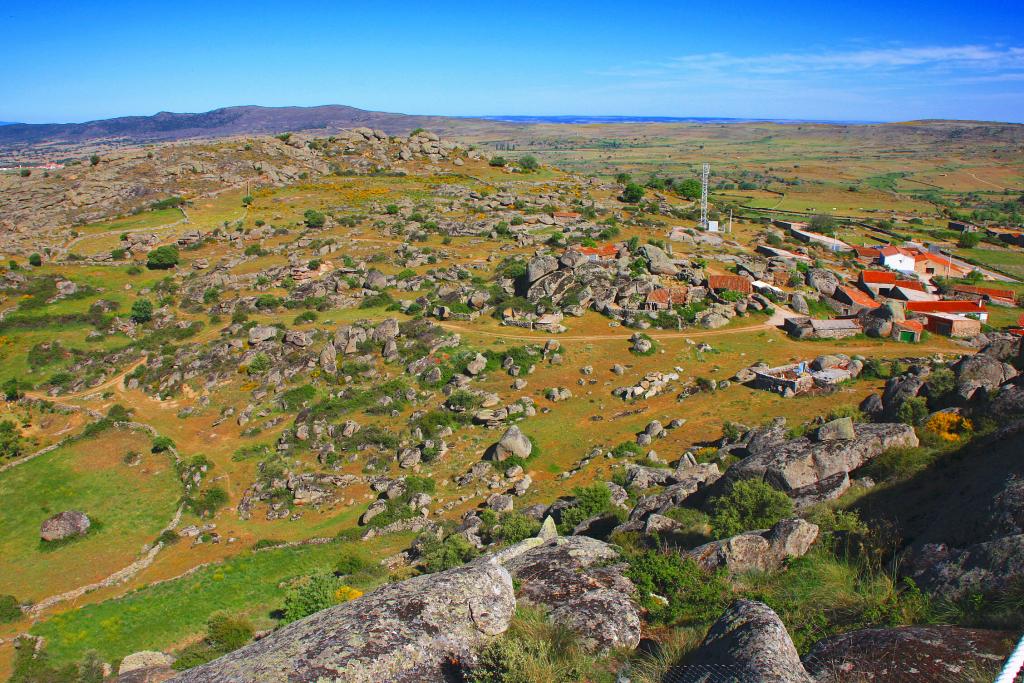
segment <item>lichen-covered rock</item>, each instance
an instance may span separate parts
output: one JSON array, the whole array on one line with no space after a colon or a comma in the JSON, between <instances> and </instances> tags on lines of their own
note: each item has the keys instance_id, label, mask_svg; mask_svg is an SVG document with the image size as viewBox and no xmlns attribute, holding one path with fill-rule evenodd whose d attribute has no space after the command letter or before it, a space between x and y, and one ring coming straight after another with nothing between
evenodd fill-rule
<instances>
[{"instance_id":1,"label":"lichen-covered rock","mask_svg":"<svg viewBox=\"0 0 1024 683\"><path fill-rule=\"evenodd\" d=\"M701 671L722 675L731 680L754 681L761 683L808 683L812 680L803 667L794 644L779 616L764 603L746 600L736 600L714 624L698 649L689 657L683 670L688 674L686 680L721 680L721 677L700 678Z\"/></svg>"},{"instance_id":2,"label":"lichen-covered rock","mask_svg":"<svg viewBox=\"0 0 1024 683\"><path fill-rule=\"evenodd\" d=\"M956 599L975 592L1000 591L1007 590L1011 584L1024 578L1024 533L1004 537L970 546L964 549L949 548L944 544L927 544L917 553L911 564L911 575L917 584L949 599Z\"/></svg>"},{"instance_id":3,"label":"lichen-covered rock","mask_svg":"<svg viewBox=\"0 0 1024 683\"><path fill-rule=\"evenodd\" d=\"M668 471L672 476L668 481L676 481L657 494L641 498L630 512L629 521L620 530L637 530L643 527L643 523L630 526L633 522L641 522L653 513L664 514L667 510L682 505L689 497L718 480L722 476L716 463L698 463L697 465Z\"/></svg>"},{"instance_id":4,"label":"lichen-covered rock","mask_svg":"<svg viewBox=\"0 0 1024 683\"><path fill-rule=\"evenodd\" d=\"M174 657L165 653L156 651L140 651L128 655L122 659L118 669L118 675L122 676L127 673L139 670L156 669L162 668L167 669L174 663Z\"/></svg>"},{"instance_id":5,"label":"lichen-covered rock","mask_svg":"<svg viewBox=\"0 0 1024 683\"><path fill-rule=\"evenodd\" d=\"M991 355L984 353L966 356L952 367L957 376L956 393L964 399L971 399L980 388L990 392L1018 374L1014 367L1007 363L1000 361L997 355Z\"/></svg>"},{"instance_id":6,"label":"lichen-covered rock","mask_svg":"<svg viewBox=\"0 0 1024 683\"><path fill-rule=\"evenodd\" d=\"M60 513L49 518L42 523L40 530L40 536L43 541L52 542L86 534L91 526L90 520L86 514L80 511L69 510Z\"/></svg>"},{"instance_id":7,"label":"lichen-covered rock","mask_svg":"<svg viewBox=\"0 0 1024 683\"><path fill-rule=\"evenodd\" d=\"M458 664L472 664L480 647L507 629L516 606L510 572L494 562L485 561L388 585L355 600L324 610L287 626L258 641L200 667L189 670L173 680L179 683L254 683L267 681L314 682L324 680L351 683L412 683L449 681Z\"/></svg>"},{"instance_id":8,"label":"lichen-covered rock","mask_svg":"<svg viewBox=\"0 0 1024 683\"><path fill-rule=\"evenodd\" d=\"M751 455L728 469L728 475L731 480L746 479L763 479L784 491L789 491L810 485L841 472L851 472L887 450L896 447L916 447L919 441L912 427L898 423L858 424L855 438L831 441L814 441L805 437L790 440Z\"/></svg>"},{"instance_id":9,"label":"lichen-covered rock","mask_svg":"<svg viewBox=\"0 0 1024 683\"><path fill-rule=\"evenodd\" d=\"M964 680L964 672L973 672L980 676L996 671L1008 652L1009 633L945 626L907 626L894 628L857 630L830 637L817 642L803 659L804 667L818 683L860 683L864 681L914 680L931 681Z\"/></svg>"},{"instance_id":10,"label":"lichen-covered rock","mask_svg":"<svg viewBox=\"0 0 1024 683\"><path fill-rule=\"evenodd\" d=\"M786 559L804 555L818 538L818 526L799 518L781 520L770 530L749 531L735 536L702 545L687 552L685 556L694 560L706 570L713 571L723 568L734 574L755 570L768 571L780 568Z\"/></svg>"},{"instance_id":11,"label":"lichen-covered rock","mask_svg":"<svg viewBox=\"0 0 1024 683\"><path fill-rule=\"evenodd\" d=\"M640 638L640 617L633 600L635 588L630 580L623 575L626 566L619 561L619 553L606 543L585 536L555 537L538 547L511 558L504 563L519 585L518 596L523 602L549 607L551 619L574 630L595 650L617 647L636 648Z\"/></svg>"},{"instance_id":12,"label":"lichen-covered rock","mask_svg":"<svg viewBox=\"0 0 1024 683\"><path fill-rule=\"evenodd\" d=\"M505 460L509 457L513 456L521 458L527 458L532 451L532 444L527 436L520 430L518 426L512 425L505 433L494 447L494 455L496 460L500 462Z\"/></svg>"}]
</instances>

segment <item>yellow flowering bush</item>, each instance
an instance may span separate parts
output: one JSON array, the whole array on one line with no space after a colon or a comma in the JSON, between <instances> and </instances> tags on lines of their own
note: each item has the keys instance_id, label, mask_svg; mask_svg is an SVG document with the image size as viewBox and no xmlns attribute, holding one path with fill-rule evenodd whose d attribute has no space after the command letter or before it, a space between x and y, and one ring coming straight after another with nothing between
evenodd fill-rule
<instances>
[{"instance_id":1,"label":"yellow flowering bush","mask_svg":"<svg viewBox=\"0 0 1024 683\"><path fill-rule=\"evenodd\" d=\"M953 412L941 412L933 415L928 421L926 426L928 430L936 434L942 439L950 442L959 440L961 436L972 431L973 427L971 420Z\"/></svg>"},{"instance_id":2,"label":"yellow flowering bush","mask_svg":"<svg viewBox=\"0 0 1024 683\"><path fill-rule=\"evenodd\" d=\"M335 592L334 596L337 603L344 603L355 599L363 595L363 592L348 585L341 585Z\"/></svg>"}]
</instances>

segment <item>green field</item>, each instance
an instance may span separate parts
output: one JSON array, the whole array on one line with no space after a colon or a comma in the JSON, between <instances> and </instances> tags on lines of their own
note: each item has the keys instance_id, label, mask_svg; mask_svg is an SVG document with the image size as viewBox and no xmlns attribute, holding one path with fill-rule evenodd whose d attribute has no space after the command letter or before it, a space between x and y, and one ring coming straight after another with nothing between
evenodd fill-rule
<instances>
[{"instance_id":1,"label":"green field","mask_svg":"<svg viewBox=\"0 0 1024 683\"><path fill-rule=\"evenodd\" d=\"M134 561L144 545L153 541L172 518L181 492L171 460L165 455L148 454L150 437L132 431L110 430L94 437L66 446L0 473L0 506L4 511L0 534L0 594L12 594L21 600L37 600L102 579ZM44 547L39 537L39 526L46 518L66 510L84 511L98 526L83 538L55 547ZM121 460L129 450L144 454L141 464L130 467Z\"/></svg>"}]
</instances>

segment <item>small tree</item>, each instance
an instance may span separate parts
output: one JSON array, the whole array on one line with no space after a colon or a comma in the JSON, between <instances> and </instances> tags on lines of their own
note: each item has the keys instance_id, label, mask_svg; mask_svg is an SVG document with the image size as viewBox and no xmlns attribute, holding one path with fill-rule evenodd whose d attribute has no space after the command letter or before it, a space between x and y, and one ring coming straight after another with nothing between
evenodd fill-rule
<instances>
[{"instance_id":1,"label":"small tree","mask_svg":"<svg viewBox=\"0 0 1024 683\"><path fill-rule=\"evenodd\" d=\"M29 264L35 267L38 267L42 265L42 259L40 253L32 253L28 258Z\"/></svg>"},{"instance_id":2,"label":"small tree","mask_svg":"<svg viewBox=\"0 0 1024 683\"><path fill-rule=\"evenodd\" d=\"M4 420L0 422L0 458L17 458L23 453L23 444L19 429L13 421L9 420Z\"/></svg>"},{"instance_id":3,"label":"small tree","mask_svg":"<svg viewBox=\"0 0 1024 683\"><path fill-rule=\"evenodd\" d=\"M178 265L180 258L178 250L174 245L166 245L157 248L149 252L147 256L147 267L150 269L168 269Z\"/></svg>"},{"instance_id":4,"label":"small tree","mask_svg":"<svg viewBox=\"0 0 1024 683\"><path fill-rule=\"evenodd\" d=\"M21 385L16 378L10 378L3 383L2 390L7 401L15 401L19 399L24 395L21 389Z\"/></svg>"},{"instance_id":5,"label":"small tree","mask_svg":"<svg viewBox=\"0 0 1024 683\"><path fill-rule=\"evenodd\" d=\"M11 595L0 595L0 623L8 623L19 620L22 616L22 612L16 598Z\"/></svg>"},{"instance_id":6,"label":"small tree","mask_svg":"<svg viewBox=\"0 0 1024 683\"><path fill-rule=\"evenodd\" d=\"M493 156L489 161L489 165L493 167L504 167L507 163L506 159L502 156Z\"/></svg>"},{"instance_id":7,"label":"small tree","mask_svg":"<svg viewBox=\"0 0 1024 683\"><path fill-rule=\"evenodd\" d=\"M98 155L94 154L90 156L90 165L93 166L97 166L100 162L100 158Z\"/></svg>"},{"instance_id":8,"label":"small tree","mask_svg":"<svg viewBox=\"0 0 1024 683\"><path fill-rule=\"evenodd\" d=\"M250 194L246 194L242 199L242 204L246 207L250 206L254 202L254 197Z\"/></svg>"},{"instance_id":9,"label":"small tree","mask_svg":"<svg viewBox=\"0 0 1024 683\"><path fill-rule=\"evenodd\" d=\"M325 215L318 211L311 209L305 211L304 216L304 221L307 227L314 228L319 228L324 226L326 219Z\"/></svg>"},{"instance_id":10,"label":"small tree","mask_svg":"<svg viewBox=\"0 0 1024 683\"><path fill-rule=\"evenodd\" d=\"M147 299L137 299L133 304L131 310L131 318L135 323L143 324L152 320L153 312L154 308L152 302Z\"/></svg>"},{"instance_id":11,"label":"small tree","mask_svg":"<svg viewBox=\"0 0 1024 683\"><path fill-rule=\"evenodd\" d=\"M981 235L976 232L969 232L965 231L960 234L956 245L961 248L968 249L976 247L981 242Z\"/></svg>"},{"instance_id":12,"label":"small tree","mask_svg":"<svg viewBox=\"0 0 1024 683\"><path fill-rule=\"evenodd\" d=\"M539 169L539 164L536 158L531 155L526 155L519 160L518 165L524 171L529 172L533 172Z\"/></svg>"},{"instance_id":13,"label":"small tree","mask_svg":"<svg viewBox=\"0 0 1024 683\"><path fill-rule=\"evenodd\" d=\"M831 216L822 214L817 214L812 216L809 222L811 229L817 232L825 234L831 234L835 232L836 224L835 218Z\"/></svg>"},{"instance_id":14,"label":"small tree","mask_svg":"<svg viewBox=\"0 0 1024 683\"><path fill-rule=\"evenodd\" d=\"M31 174L31 170L27 168L22 168L19 172L20 177L29 177Z\"/></svg>"},{"instance_id":15,"label":"small tree","mask_svg":"<svg viewBox=\"0 0 1024 683\"><path fill-rule=\"evenodd\" d=\"M625 187L621 196L621 200L628 203L637 203L644 197L645 190L642 186L634 182L630 182Z\"/></svg>"},{"instance_id":16,"label":"small tree","mask_svg":"<svg viewBox=\"0 0 1024 683\"><path fill-rule=\"evenodd\" d=\"M676 186L680 195L689 199L696 199L701 196L702 188L700 181L690 178L678 183Z\"/></svg>"}]
</instances>

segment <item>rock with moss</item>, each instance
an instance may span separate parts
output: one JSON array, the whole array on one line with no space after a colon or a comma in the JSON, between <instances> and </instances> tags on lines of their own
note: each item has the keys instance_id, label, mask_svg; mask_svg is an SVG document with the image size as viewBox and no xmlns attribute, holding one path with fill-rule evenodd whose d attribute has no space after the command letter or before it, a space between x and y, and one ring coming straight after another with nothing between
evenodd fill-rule
<instances>
[{"instance_id":1,"label":"rock with moss","mask_svg":"<svg viewBox=\"0 0 1024 683\"><path fill-rule=\"evenodd\" d=\"M946 680L969 680L964 674L976 675L978 680L991 680L1008 653L1012 635L1003 632L945 626L905 626L894 628L874 628L857 630L826 638L816 643L803 659L806 669L816 681L832 683L857 683L864 681L901 680L941 681Z\"/></svg>"},{"instance_id":2,"label":"rock with moss","mask_svg":"<svg viewBox=\"0 0 1024 683\"><path fill-rule=\"evenodd\" d=\"M551 620L575 631L591 649L598 650L621 647L636 648L640 638L640 617L634 601L635 587L624 574L626 567L615 548L601 541L583 536L555 538L503 561L518 585L517 595L521 602L548 608Z\"/></svg>"},{"instance_id":3,"label":"rock with moss","mask_svg":"<svg viewBox=\"0 0 1024 683\"><path fill-rule=\"evenodd\" d=\"M769 530L754 530L702 545L686 553L686 557L691 558L707 571L713 571L724 568L733 574L755 571L771 571L779 569L787 559L804 556L818 538L819 527L798 517L780 521Z\"/></svg>"},{"instance_id":4,"label":"rock with moss","mask_svg":"<svg viewBox=\"0 0 1024 683\"><path fill-rule=\"evenodd\" d=\"M687 658L683 670L690 676L686 680L719 680L724 673L730 679L763 683L811 683L812 679L804 669L795 646L781 619L773 610L763 603L747 600L734 601L711 628L700 647ZM701 677L702 672L709 673L708 677Z\"/></svg>"},{"instance_id":5,"label":"rock with moss","mask_svg":"<svg viewBox=\"0 0 1024 683\"><path fill-rule=\"evenodd\" d=\"M251 683L270 681L314 682L323 680L353 683L412 683L448 681L461 664L473 663L481 647L508 628L516 606L510 572L495 562L485 561L388 585L362 597L322 611L295 622L255 642L203 666L189 670L173 680L179 683Z\"/></svg>"},{"instance_id":6,"label":"rock with moss","mask_svg":"<svg viewBox=\"0 0 1024 683\"><path fill-rule=\"evenodd\" d=\"M854 438L838 440L813 440L807 437L796 438L755 452L729 469L727 477L732 481L746 479L764 479L780 490L789 491L810 485L841 472L850 472L862 466L888 449L916 447L919 443L913 428L902 423L858 424Z\"/></svg>"}]
</instances>

